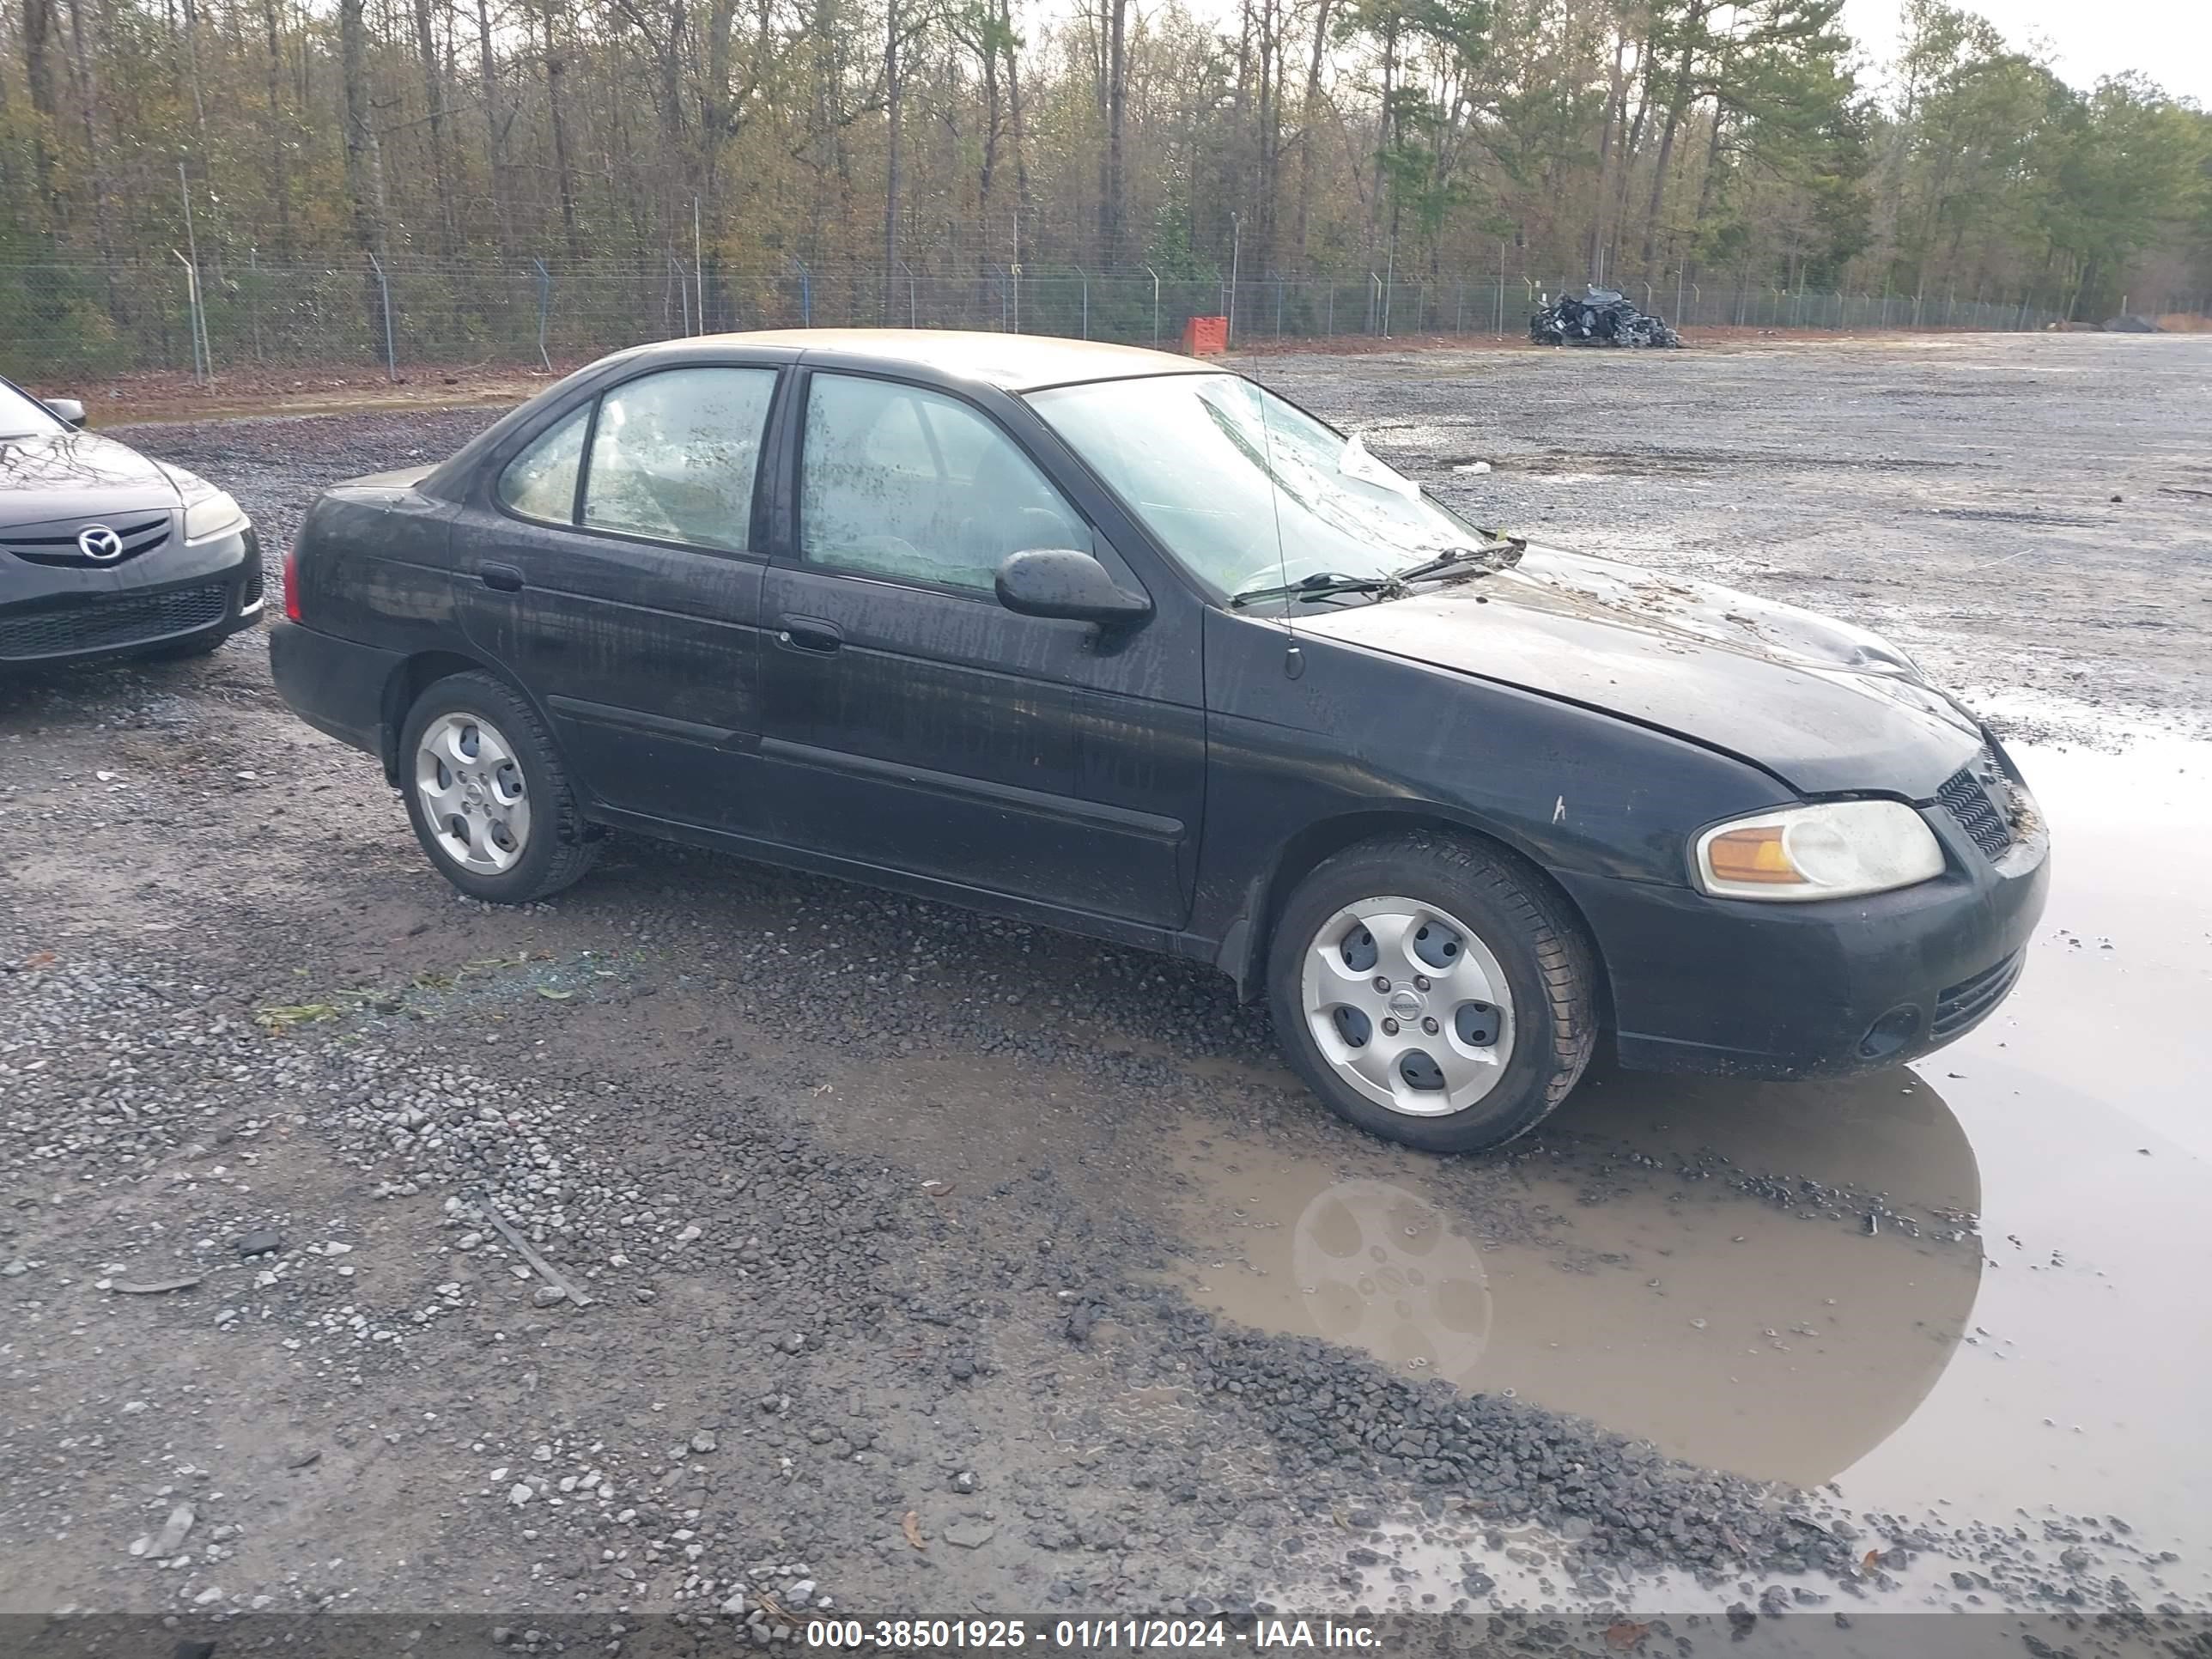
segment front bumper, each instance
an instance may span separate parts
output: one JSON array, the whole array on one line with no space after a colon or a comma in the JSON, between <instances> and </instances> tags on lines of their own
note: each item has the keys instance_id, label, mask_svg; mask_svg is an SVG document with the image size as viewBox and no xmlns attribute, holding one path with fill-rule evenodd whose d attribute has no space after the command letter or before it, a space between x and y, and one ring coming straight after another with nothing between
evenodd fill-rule
<instances>
[{"instance_id":1,"label":"front bumper","mask_svg":"<svg viewBox=\"0 0 2212 1659\"><path fill-rule=\"evenodd\" d=\"M257 623L264 607L264 588L258 535L250 526L234 534L173 548L109 568L52 568L15 562L0 571L0 669L93 662L214 635L218 638Z\"/></svg>"},{"instance_id":2,"label":"front bumper","mask_svg":"<svg viewBox=\"0 0 2212 1659\"><path fill-rule=\"evenodd\" d=\"M2048 838L2034 822L2002 856L1993 858L1942 807L1923 809L1947 853L1946 873L1911 888L1856 899L1792 903L1713 898L1688 889L1583 876L1559 876L1590 925L1608 975L1618 1055L1624 1066L1785 1079L1846 1074L1905 1062L1955 1040L1990 1015L2013 988L2046 896Z\"/></svg>"}]
</instances>

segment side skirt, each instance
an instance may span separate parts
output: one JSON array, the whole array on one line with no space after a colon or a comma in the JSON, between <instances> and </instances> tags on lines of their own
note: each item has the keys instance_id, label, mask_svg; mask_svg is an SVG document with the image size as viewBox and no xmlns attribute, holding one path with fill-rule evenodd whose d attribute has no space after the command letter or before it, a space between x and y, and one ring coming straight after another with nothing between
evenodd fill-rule
<instances>
[{"instance_id":1,"label":"side skirt","mask_svg":"<svg viewBox=\"0 0 2212 1659\"><path fill-rule=\"evenodd\" d=\"M806 850L761 838L733 834L595 805L592 816L596 821L652 837L731 854L762 863L822 875L966 909L1158 953L1215 964L1220 955L1219 942L1200 935L1162 928Z\"/></svg>"}]
</instances>

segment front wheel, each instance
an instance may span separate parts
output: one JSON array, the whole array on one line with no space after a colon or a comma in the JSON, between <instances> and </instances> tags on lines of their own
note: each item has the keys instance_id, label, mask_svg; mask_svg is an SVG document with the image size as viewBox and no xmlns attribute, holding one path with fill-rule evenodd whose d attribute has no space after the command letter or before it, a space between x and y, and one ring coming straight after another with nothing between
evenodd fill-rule
<instances>
[{"instance_id":1,"label":"front wheel","mask_svg":"<svg viewBox=\"0 0 2212 1659\"><path fill-rule=\"evenodd\" d=\"M1358 1127L1431 1152L1487 1151L1525 1133L1563 1100L1589 1061L1596 1031L1595 962L1574 919L1533 871L1470 840L1422 831L1363 843L1325 860L1294 891L1275 927L1267 976L1271 1010L1289 1063L1328 1105Z\"/></svg>"},{"instance_id":2,"label":"front wheel","mask_svg":"<svg viewBox=\"0 0 2212 1659\"><path fill-rule=\"evenodd\" d=\"M434 866L463 893L490 902L520 904L543 898L571 884L586 872L599 850L595 831L585 821L561 759L536 711L509 686L485 673L466 673L434 682L409 710L401 734L401 783L411 825Z\"/></svg>"}]
</instances>

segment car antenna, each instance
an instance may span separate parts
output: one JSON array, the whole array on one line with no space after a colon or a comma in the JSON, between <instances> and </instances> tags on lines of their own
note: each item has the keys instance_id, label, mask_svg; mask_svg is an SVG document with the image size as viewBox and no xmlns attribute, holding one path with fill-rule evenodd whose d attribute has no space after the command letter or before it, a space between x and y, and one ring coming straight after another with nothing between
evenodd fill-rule
<instances>
[{"instance_id":1,"label":"car antenna","mask_svg":"<svg viewBox=\"0 0 2212 1659\"><path fill-rule=\"evenodd\" d=\"M1267 390L1255 380L1247 382L1253 386L1259 411L1271 509L1278 555L1279 575L1282 586L1288 591L1287 561L1282 531L1279 500L1280 489L1276 477L1266 401ZM1287 678L1300 678L1304 668L1302 652L1296 640L1293 605L1285 605L1282 621L1288 638L1283 667Z\"/></svg>"}]
</instances>

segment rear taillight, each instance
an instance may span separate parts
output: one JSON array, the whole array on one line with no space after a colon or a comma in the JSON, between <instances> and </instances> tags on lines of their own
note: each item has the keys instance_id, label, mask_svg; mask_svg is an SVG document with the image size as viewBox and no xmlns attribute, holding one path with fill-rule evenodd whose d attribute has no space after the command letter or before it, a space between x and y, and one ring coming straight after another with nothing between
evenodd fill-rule
<instances>
[{"instance_id":1,"label":"rear taillight","mask_svg":"<svg viewBox=\"0 0 2212 1659\"><path fill-rule=\"evenodd\" d=\"M289 621L298 623L301 619L300 599L300 584L296 550L288 549L283 556L281 565L283 613Z\"/></svg>"}]
</instances>

